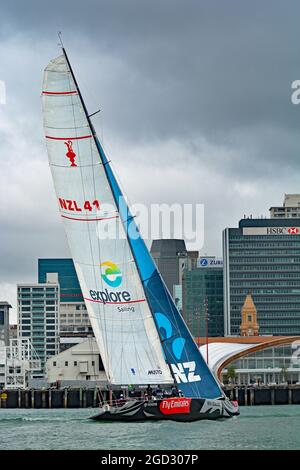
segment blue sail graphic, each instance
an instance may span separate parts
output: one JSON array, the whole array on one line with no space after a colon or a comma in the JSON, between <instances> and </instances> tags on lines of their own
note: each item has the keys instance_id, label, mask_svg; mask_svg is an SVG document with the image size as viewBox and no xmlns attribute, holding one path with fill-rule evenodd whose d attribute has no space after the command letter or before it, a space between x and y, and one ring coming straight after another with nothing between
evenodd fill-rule
<instances>
[{"instance_id":1,"label":"blue sail graphic","mask_svg":"<svg viewBox=\"0 0 300 470\"><path fill-rule=\"evenodd\" d=\"M96 143L115 199L139 273L144 289L161 341L166 361L169 365L179 388L186 397L195 398L199 397L212 399L222 397L223 393L220 386L207 365L186 325L161 277L135 222L134 218L130 212L108 160L97 137Z\"/></svg>"}]
</instances>

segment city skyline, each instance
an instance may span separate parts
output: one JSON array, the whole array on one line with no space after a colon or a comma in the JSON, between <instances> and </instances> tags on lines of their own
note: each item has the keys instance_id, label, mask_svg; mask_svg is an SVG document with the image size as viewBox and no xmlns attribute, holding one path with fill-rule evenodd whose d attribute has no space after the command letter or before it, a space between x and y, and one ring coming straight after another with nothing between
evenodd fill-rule
<instances>
[{"instance_id":1,"label":"city skyline","mask_svg":"<svg viewBox=\"0 0 300 470\"><path fill-rule=\"evenodd\" d=\"M70 12L68 0L60 8L60 20L51 12L45 13L42 5L32 1L29 6L19 2L3 6L0 20L2 41L0 56L3 65L0 78L6 85L6 104L0 104L1 151L3 166L3 182L1 188L1 257L0 286L1 300L9 300L16 311L16 283L34 281L38 257L69 257L52 187L43 136L40 100L42 70L53 55L58 54L57 28L63 30L63 37L91 112L101 108L100 116L95 118L95 125L131 201L145 203L182 202L203 203L205 207L205 244L202 253L221 255L222 230L237 223L244 215L267 216L270 205L280 205L285 192L298 192L299 108L291 103L291 83L300 77L297 14L299 7L294 1L288 10L278 2L274 2L272 10L261 4L257 10L230 0L224 7L215 2L202 2L200 6L188 2L173 9L174 2L154 3L148 9L140 8L137 1L121 2L89 2L90 9L82 8ZM81 18L87 13L89 17L88 30ZM21 75L15 73L16 62Z\"/></svg>"}]
</instances>

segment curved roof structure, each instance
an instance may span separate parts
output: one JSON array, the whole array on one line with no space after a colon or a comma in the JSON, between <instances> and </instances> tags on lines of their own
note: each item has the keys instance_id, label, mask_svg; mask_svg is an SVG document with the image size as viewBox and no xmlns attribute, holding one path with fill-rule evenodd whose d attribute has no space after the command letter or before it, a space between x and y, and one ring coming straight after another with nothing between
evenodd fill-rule
<instances>
[{"instance_id":1,"label":"curved roof structure","mask_svg":"<svg viewBox=\"0 0 300 470\"><path fill-rule=\"evenodd\" d=\"M260 350L286 344L290 344L296 341L300 341L300 336L255 336L251 337L232 337L208 338L208 352L209 366L220 381L220 379L222 370L231 363L242 357ZM206 349L205 338L199 338L200 347L200 351L203 357L206 359Z\"/></svg>"}]
</instances>

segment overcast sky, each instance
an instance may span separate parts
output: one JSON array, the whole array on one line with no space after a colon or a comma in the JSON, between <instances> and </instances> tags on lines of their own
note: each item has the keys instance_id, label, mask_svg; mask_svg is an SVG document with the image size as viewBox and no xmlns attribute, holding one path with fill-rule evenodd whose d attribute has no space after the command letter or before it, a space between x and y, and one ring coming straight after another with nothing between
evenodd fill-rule
<instances>
[{"instance_id":1,"label":"overcast sky","mask_svg":"<svg viewBox=\"0 0 300 470\"><path fill-rule=\"evenodd\" d=\"M203 203L205 207L205 243L202 253L221 255L221 239L223 227L236 225L243 214L268 215L269 206L282 204L284 193L299 192L300 146L300 107L291 104L291 83L300 77L300 40L299 29L300 5L298 1L186 0L87 0L81 3L67 0L44 2L32 0L13 0L1 5L0 26L0 79L6 83L6 105L0 105L0 156L1 160L0 209L0 300L8 300L16 307L16 283L36 280L37 258L69 256L62 225L59 217L48 165L42 127L40 91L43 69L51 59L59 54L57 32L62 30L65 45L90 112L101 108L101 115L93 119L97 130L131 201L142 203Z\"/></svg>"}]
</instances>

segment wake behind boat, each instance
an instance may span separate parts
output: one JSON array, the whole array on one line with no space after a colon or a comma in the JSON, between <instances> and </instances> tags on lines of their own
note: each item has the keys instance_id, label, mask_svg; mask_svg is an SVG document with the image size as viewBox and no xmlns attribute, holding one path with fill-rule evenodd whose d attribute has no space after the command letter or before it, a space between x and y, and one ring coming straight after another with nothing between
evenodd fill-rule
<instances>
[{"instance_id":1,"label":"wake behind boat","mask_svg":"<svg viewBox=\"0 0 300 470\"><path fill-rule=\"evenodd\" d=\"M108 380L111 385L177 385L183 393L182 397L143 401L129 401L120 406L104 405L93 419L102 420L137 421L166 419L184 421L230 417L238 414L237 408L226 399L220 386L202 356L189 330L177 308L147 248L124 198L115 175L98 138L80 91L64 47L63 54L51 61L45 69L42 94L44 125L49 161L61 216L79 281Z\"/></svg>"}]
</instances>

